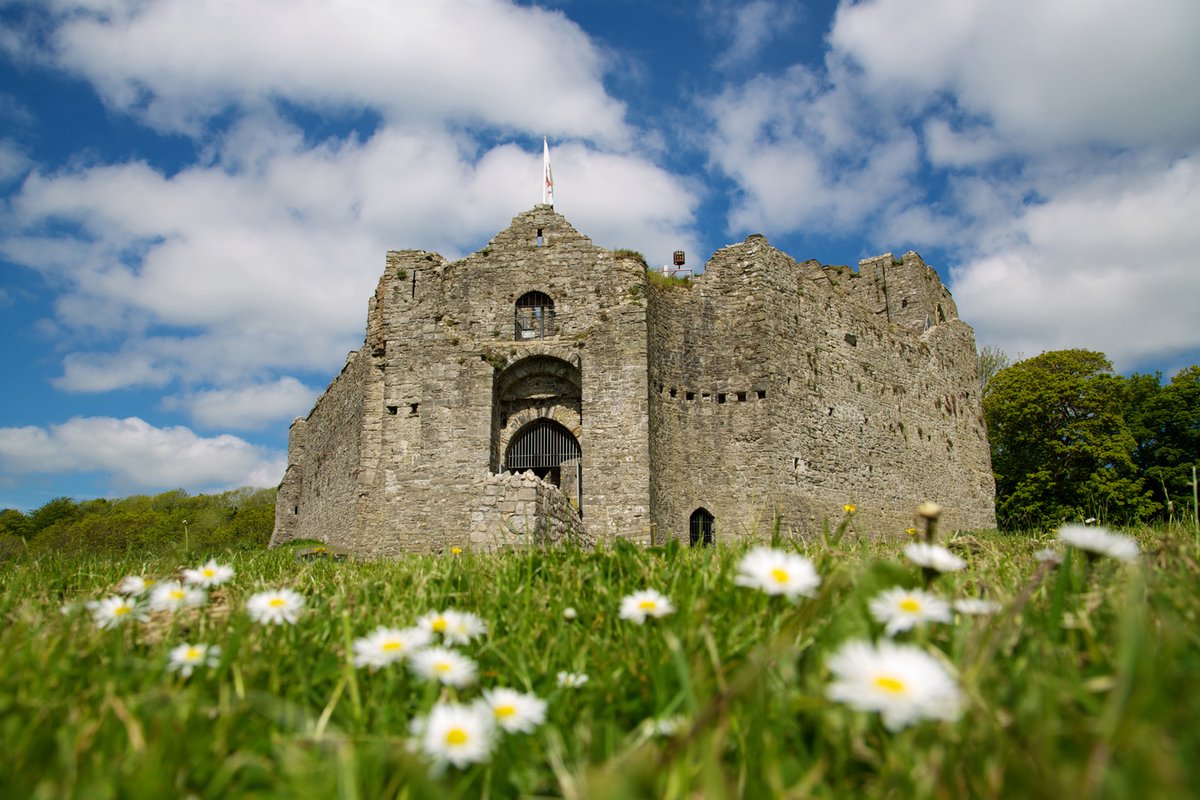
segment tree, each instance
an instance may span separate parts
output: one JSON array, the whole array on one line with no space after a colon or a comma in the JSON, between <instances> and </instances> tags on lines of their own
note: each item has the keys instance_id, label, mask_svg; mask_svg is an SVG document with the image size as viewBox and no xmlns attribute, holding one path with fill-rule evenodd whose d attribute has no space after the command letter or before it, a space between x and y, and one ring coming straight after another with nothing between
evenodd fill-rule
<instances>
[{"instance_id":1,"label":"tree","mask_svg":"<svg viewBox=\"0 0 1200 800\"><path fill-rule=\"evenodd\" d=\"M1110 363L1103 354L1084 350L1049 352L1003 369L994 376L983 402L997 489L997 522L1002 529L1041 527L1093 517L1116 522L1134 521L1153 511L1155 506L1133 462L1136 443L1123 416L1129 389L1123 378L1112 374Z\"/></svg>"},{"instance_id":2,"label":"tree","mask_svg":"<svg viewBox=\"0 0 1200 800\"><path fill-rule=\"evenodd\" d=\"M1200 462L1200 366L1192 366L1178 372L1168 385L1162 385L1161 375L1133 375L1129 380L1129 401L1126 417L1130 430L1137 442L1134 458L1156 500L1168 517L1185 515L1192 503L1192 471Z\"/></svg>"},{"instance_id":3,"label":"tree","mask_svg":"<svg viewBox=\"0 0 1200 800\"><path fill-rule=\"evenodd\" d=\"M997 373L1011 365L1011 359L1005 352L996 347L988 345L982 348L978 354L979 375L981 396L986 396L990 389L991 382Z\"/></svg>"}]
</instances>

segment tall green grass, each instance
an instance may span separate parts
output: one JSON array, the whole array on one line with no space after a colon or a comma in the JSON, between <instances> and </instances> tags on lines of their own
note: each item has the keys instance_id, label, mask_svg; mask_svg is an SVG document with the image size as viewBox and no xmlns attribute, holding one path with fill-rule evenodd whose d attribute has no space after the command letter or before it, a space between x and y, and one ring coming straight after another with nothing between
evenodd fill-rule
<instances>
[{"instance_id":1,"label":"tall green grass","mask_svg":"<svg viewBox=\"0 0 1200 800\"><path fill-rule=\"evenodd\" d=\"M1046 542L985 533L959 539L969 569L938 578L933 588L945 597L985 596L1005 609L990 618L963 617L897 637L939 654L954 669L968 702L957 722L925 722L891 733L877 718L826 700L828 654L849 639L881 636L865 605L879 590L895 585L922 586L921 573L899 556L907 536L878 540L836 537L788 545L811 557L824 580L818 596L792 603L732 583L742 546L696 550L626 546L413 557L384 562L299 561L288 550L228 554L238 575L202 608L114 630L99 630L80 603L109 594L126 573L168 576L187 564L161 557L24 556L2 567L0 651L0 797L251 797L266 798L515 797L1200 797L1194 765L1200 753L1199 545L1189 534L1163 528L1136 532L1145 552L1137 565L1069 556L1057 571L1042 567L1032 554ZM349 665L349 642L382 624L406 626L431 609L473 610L488 621L489 636L463 650L480 664L480 687L506 685L549 700L548 720L533 735L504 737L489 764L437 773L409 747L411 719L428 711L440 693L399 666L372 673ZM244 599L259 588L292 587L308 597L308 610L296 626L266 628L252 623L243 611ZM638 626L616 617L621 597L642 588L657 588L673 601L676 613ZM169 648L184 641L221 645L221 664L184 679L166 668ZM585 672L591 679L578 690L558 687L558 671ZM674 736L655 735L647 720L677 719Z\"/></svg>"}]
</instances>

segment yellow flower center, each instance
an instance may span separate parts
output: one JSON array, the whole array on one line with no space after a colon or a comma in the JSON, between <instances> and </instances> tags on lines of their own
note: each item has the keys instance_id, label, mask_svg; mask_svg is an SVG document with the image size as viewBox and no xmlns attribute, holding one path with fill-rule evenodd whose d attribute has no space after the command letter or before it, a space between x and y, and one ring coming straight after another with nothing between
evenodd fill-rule
<instances>
[{"instance_id":1,"label":"yellow flower center","mask_svg":"<svg viewBox=\"0 0 1200 800\"><path fill-rule=\"evenodd\" d=\"M440 662L434 665L434 671L440 673L448 673L451 669L451 664L447 662Z\"/></svg>"},{"instance_id":2,"label":"yellow flower center","mask_svg":"<svg viewBox=\"0 0 1200 800\"><path fill-rule=\"evenodd\" d=\"M856 510L856 505L852 504L846 504L842 506L845 513L854 513Z\"/></svg>"},{"instance_id":3,"label":"yellow flower center","mask_svg":"<svg viewBox=\"0 0 1200 800\"><path fill-rule=\"evenodd\" d=\"M447 745L460 746L466 744L469 738L468 733L461 728L452 728L447 732L445 740Z\"/></svg>"},{"instance_id":4,"label":"yellow flower center","mask_svg":"<svg viewBox=\"0 0 1200 800\"><path fill-rule=\"evenodd\" d=\"M122 616L127 614L131 612L131 607L122 605L124 606L117 606L113 611L114 616Z\"/></svg>"},{"instance_id":5,"label":"yellow flower center","mask_svg":"<svg viewBox=\"0 0 1200 800\"><path fill-rule=\"evenodd\" d=\"M906 685L901 681L895 678L887 676L880 676L875 678L874 682L877 687L891 694L904 694L907 690Z\"/></svg>"},{"instance_id":6,"label":"yellow flower center","mask_svg":"<svg viewBox=\"0 0 1200 800\"><path fill-rule=\"evenodd\" d=\"M654 610L657 606L656 602L652 600L644 600L639 603L639 609L646 611Z\"/></svg>"},{"instance_id":7,"label":"yellow flower center","mask_svg":"<svg viewBox=\"0 0 1200 800\"><path fill-rule=\"evenodd\" d=\"M386 652L391 652L399 650L403 647L402 643L398 641L390 641L383 643L382 650Z\"/></svg>"},{"instance_id":8,"label":"yellow flower center","mask_svg":"<svg viewBox=\"0 0 1200 800\"><path fill-rule=\"evenodd\" d=\"M152 586L157 582L156 579L145 579L143 582L144 586L148 587Z\"/></svg>"},{"instance_id":9,"label":"yellow flower center","mask_svg":"<svg viewBox=\"0 0 1200 800\"><path fill-rule=\"evenodd\" d=\"M280 597L275 597L270 599L268 605L273 608L277 608L282 607L286 605L286 600Z\"/></svg>"},{"instance_id":10,"label":"yellow flower center","mask_svg":"<svg viewBox=\"0 0 1200 800\"><path fill-rule=\"evenodd\" d=\"M440 633L445 631L447 627L447 622L444 617L436 617L431 624L431 628L434 632L438 632Z\"/></svg>"},{"instance_id":11,"label":"yellow flower center","mask_svg":"<svg viewBox=\"0 0 1200 800\"><path fill-rule=\"evenodd\" d=\"M463 552L461 548L457 547L452 547L451 552L454 555L458 555L462 553Z\"/></svg>"},{"instance_id":12,"label":"yellow flower center","mask_svg":"<svg viewBox=\"0 0 1200 800\"><path fill-rule=\"evenodd\" d=\"M910 597L908 597L900 601L899 606L901 610L910 613L918 612L921 608L920 602Z\"/></svg>"},{"instance_id":13,"label":"yellow flower center","mask_svg":"<svg viewBox=\"0 0 1200 800\"><path fill-rule=\"evenodd\" d=\"M789 579L788 573L782 569L777 568L770 571L771 576L776 582L781 584L786 583Z\"/></svg>"},{"instance_id":14,"label":"yellow flower center","mask_svg":"<svg viewBox=\"0 0 1200 800\"><path fill-rule=\"evenodd\" d=\"M507 705L497 706L494 710L495 715L498 719L502 719L510 717L516 714L516 709L512 704Z\"/></svg>"},{"instance_id":15,"label":"yellow flower center","mask_svg":"<svg viewBox=\"0 0 1200 800\"><path fill-rule=\"evenodd\" d=\"M195 647L190 647L185 654L185 660L192 661L200 660L202 654L199 648Z\"/></svg>"},{"instance_id":16,"label":"yellow flower center","mask_svg":"<svg viewBox=\"0 0 1200 800\"><path fill-rule=\"evenodd\" d=\"M214 577L216 573L214 569L205 567L202 571L203 576L209 578Z\"/></svg>"},{"instance_id":17,"label":"yellow flower center","mask_svg":"<svg viewBox=\"0 0 1200 800\"><path fill-rule=\"evenodd\" d=\"M177 600L181 600L185 598L185 593L181 590L177 589L171 591L170 594L171 598Z\"/></svg>"}]
</instances>

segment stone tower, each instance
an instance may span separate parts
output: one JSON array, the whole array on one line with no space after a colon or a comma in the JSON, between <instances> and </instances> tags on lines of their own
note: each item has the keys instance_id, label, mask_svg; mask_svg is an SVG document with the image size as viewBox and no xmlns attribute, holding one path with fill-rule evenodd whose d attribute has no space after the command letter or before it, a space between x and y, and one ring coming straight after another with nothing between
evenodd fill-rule
<instances>
[{"instance_id":1,"label":"stone tower","mask_svg":"<svg viewBox=\"0 0 1200 800\"><path fill-rule=\"evenodd\" d=\"M915 503L932 499L947 508L946 524L964 528L993 527L993 486L978 389L974 339L936 275L915 253L866 259L857 270L796 262L755 235L714 255L702 277L683 284L651 280L640 257L596 246L547 205L520 214L482 250L454 263L424 251L392 251L369 308L366 338L307 416L293 423L272 544L310 538L376 556L451 547L494 547L571 538L698 541L768 533L775 525L804 536L854 501L860 529L882 533L908 526Z\"/></svg>"}]
</instances>

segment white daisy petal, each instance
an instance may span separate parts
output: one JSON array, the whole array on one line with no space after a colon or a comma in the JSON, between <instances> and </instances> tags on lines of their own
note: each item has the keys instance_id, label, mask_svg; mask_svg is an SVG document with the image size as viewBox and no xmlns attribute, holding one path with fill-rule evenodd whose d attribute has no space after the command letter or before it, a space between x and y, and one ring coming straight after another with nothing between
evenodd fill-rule
<instances>
[{"instance_id":1,"label":"white daisy petal","mask_svg":"<svg viewBox=\"0 0 1200 800\"><path fill-rule=\"evenodd\" d=\"M215 560L211 560L200 567L182 570L184 582L209 588L221 585L231 580L235 573L231 566L218 564Z\"/></svg>"},{"instance_id":2,"label":"white daisy petal","mask_svg":"<svg viewBox=\"0 0 1200 800\"><path fill-rule=\"evenodd\" d=\"M502 687L483 691L482 702L494 717L495 724L504 731L510 733L530 733L539 725L545 721L547 705L545 701L532 694L522 693L512 689Z\"/></svg>"},{"instance_id":3,"label":"white daisy petal","mask_svg":"<svg viewBox=\"0 0 1200 800\"><path fill-rule=\"evenodd\" d=\"M757 589L771 595L782 595L792 598L799 596L813 597L821 581L811 561L797 554L766 547L755 547L746 553L737 566L736 585Z\"/></svg>"},{"instance_id":4,"label":"white daisy petal","mask_svg":"<svg viewBox=\"0 0 1200 800\"><path fill-rule=\"evenodd\" d=\"M495 730L492 713L480 704L463 705L452 703L440 703L435 705L427 717L413 725L419 731L418 738L420 750L428 757L438 763L449 763L460 769L474 763L483 763L489 760L495 739Z\"/></svg>"},{"instance_id":5,"label":"white daisy petal","mask_svg":"<svg viewBox=\"0 0 1200 800\"><path fill-rule=\"evenodd\" d=\"M126 623L145 620L147 616L144 608L138 604L134 598L122 596L113 596L87 604L97 626L103 629L115 628Z\"/></svg>"},{"instance_id":6,"label":"white daisy petal","mask_svg":"<svg viewBox=\"0 0 1200 800\"><path fill-rule=\"evenodd\" d=\"M1108 556L1126 562L1135 562L1141 552L1136 541L1129 536L1110 532L1107 528L1100 526L1093 527L1076 525L1064 525L1059 530L1059 539L1072 546L1088 552Z\"/></svg>"},{"instance_id":7,"label":"white daisy petal","mask_svg":"<svg viewBox=\"0 0 1200 800\"><path fill-rule=\"evenodd\" d=\"M252 620L258 623L279 625L296 623L303 610L306 602L304 596L290 589L282 589L265 591L253 595L246 601L246 610Z\"/></svg>"},{"instance_id":8,"label":"white daisy petal","mask_svg":"<svg viewBox=\"0 0 1200 800\"><path fill-rule=\"evenodd\" d=\"M585 674L563 671L559 671L556 676L557 686L564 688L579 688L588 682L589 676Z\"/></svg>"},{"instance_id":9,"label":"white daisy petal","mask_svg":"<svg viewBox=\"0 0 1200 800\"><path fill-rule=\"evenodd\" d=\"M368 667L378 669L403 660L432 641L432 634L423 629L413 627L402 629L387 628L381 626L367 636L353 641L354 663L356 667Z\"/></svg>"},{"instance_id":10,"label":"white daisy petal","mask_svg":"<svg viewBox=\"0 0 1200 800\"><path fill-rule=\"evenodd\" d=\"M200 606L206 601L206 595L202 590L194 586L188 586L176 581L169 581L155 586L150 593L149 606L152 611L175 611L185 608Z\"/></svg>"},{"instance_id":11,"label":"white daisy petal","mask_svg":"<svg viewBox=\"0 0 1200 800\"><path fill-rule=\"evenodd\" d=\"M890 636L927 622L951 622L951 609L946 601L928 592L918 589L905 589L901 587L894 587L879 594L870 601L868 607L870 612L875 620L885 625L885 633Z\"/></svg>"},{"instance_id":12,"label":"white daisy petal","mask_svg":"<svg viewBox=\"0 0 1200 800\"><path fill-rule=\"evenodd\" d=\"M651 589L636 592L621 599L619 617L641 625L648 617L661 618L674 612L674 607L668 598L655 590Z\"/></svg>"},{"instance_id":13,"label":"white daisy petal","mask_svg":"<svg viewBox=\"0 0 1200 800\"><path fill-rule=\"evenodd\" d=\"M904 555L919 566L942 573L963 570L967 565L965 561L941 545L914 542L907 545L904 549Z\"/></svg>"},{"instance_id":14,"label":"white daisy petal","mask_svg":"<svg viewBox=\"0 0 1200 800\"><path fill-rule=\"evenodd\" d=\"M471 659L451 649L443 647L431 647L414 652L409 659L410 667L419 677L451 686L460 687L472 684L476 677L476 665Z\"/></svg>"},{"instance_id":15,"label":"white daisy petal","mask_svg":"<svg viewBox=\"0 0 1200 800\"><path fill-rule=\"evenodd\" d=\"M203 644L192 644L184 643L172 649L169 654L168 669L174 671L179 671L184 678L190 677L194 670L200 666L216 667L219 661L221 651L220 647Z\"/></svg>"},{"instance_id":16,"label":"white daisy petal","mask_svg":"<svg viewBox=\"0 0 1200 800\"><path fill-rule=\"evenodd\" d=\"M828 659L827 665L834 679L825 692L831 700L849 705L857 710L881 713L884 724L891 730L898 730L922 719L955 720L961 712L961 693L953 677L939 660L919 648L883 640L876 644L864 640L846 643Z\"/></svg>"}]
</instances>

